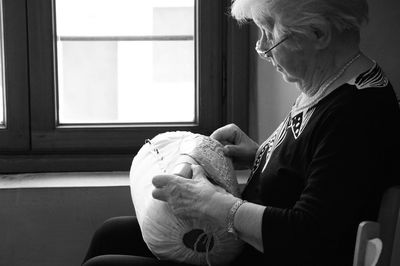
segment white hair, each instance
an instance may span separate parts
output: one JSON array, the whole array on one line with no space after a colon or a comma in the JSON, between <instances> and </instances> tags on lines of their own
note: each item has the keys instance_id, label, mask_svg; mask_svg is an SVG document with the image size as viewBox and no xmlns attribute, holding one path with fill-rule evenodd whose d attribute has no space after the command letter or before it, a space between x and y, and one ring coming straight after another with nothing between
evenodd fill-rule
<instances>
[{"instance_id":1,"label":"white hair","mask_svg":"<svg viewBox=\"0 0 400 266\"><path fill-rule=\"evenodd\" d=\"M265 23L272 22L274 30L274 35L280 35L286 33L298 33L306 35L310 34L310 29L328 26L340 32L349 31L353 31L359 33L362 24L368 21L368 5L366 0L232 0L231 15L241 23L250 19L257 21L264 25Z\"/></svg>"}]
</instances>

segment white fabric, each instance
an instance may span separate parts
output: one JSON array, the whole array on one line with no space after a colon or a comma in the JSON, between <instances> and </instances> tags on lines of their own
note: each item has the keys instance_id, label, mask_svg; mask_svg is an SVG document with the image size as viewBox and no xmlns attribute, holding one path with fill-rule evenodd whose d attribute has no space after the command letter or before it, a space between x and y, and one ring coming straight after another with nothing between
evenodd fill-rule
<instances>
[{"instance_id":1,"label":"white fabric","mask_svg":"<svg viewBox=\"0 0 400 266\"><path fill-rule=\"evenodd\" d=\"M179 261L199 265L223 265L229 263L239 254L242 247L242 242L226 232L226 228L217 227L206 221L179 219L173 215L168 205L164 202L156 200L152 197L153 186L151 181L153 176L163 173L171 173L182 154L189 155L200 165L202 165L208 177L234 195L238 196L238 186L232 162L224 156L221 149L222 145L208 137L188 132L181 132L167 132L159 135L143 146L133 160L130 175L131 193L135 211L142 233L145 242L154 255L160 259ZM199 237L194 249L188 248L183 242L184 235L194 229L201 229L206 233ZM209 252L204 252L207 248L213 246ZM198 247L204 245L202 253ZM207 243L203 242L207 239Z\"/></svg>"}]
</instances>

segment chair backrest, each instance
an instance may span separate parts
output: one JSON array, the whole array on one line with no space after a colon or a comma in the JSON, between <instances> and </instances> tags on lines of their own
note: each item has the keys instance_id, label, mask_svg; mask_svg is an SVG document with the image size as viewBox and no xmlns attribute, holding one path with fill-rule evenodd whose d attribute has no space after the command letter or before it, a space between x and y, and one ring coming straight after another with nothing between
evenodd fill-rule
<instances>
[{"instance_id":1,"label":"chair backrest","mask_svg":"<svg viewBox=\"0 0 400 266\"><path fill-rule=\"evenodd\" d=\"M354 266L375 266L380 256L382 249L382 241L380 238L380 226L378 222L368 221L364 221L360 223L358 228L357 235L353 265Z\"/></svg>"},{"instance_id":2,"label":"chair backrest","mask_svg":"<svg viewBox=\"0 0 400 266\"><path fill-rule=\"evenodd\" d=\"M392 187L386 191L382 199L380 209L378 221L380 225L380 237L383 243L383 249L377 265L380 266L400 266L400 186L395 186L397 187Z\"/></svg>"},{"instance_id":3,"label":"chair backrest","mask_svg":"<svg viewBox=\"0 0 400 266\"><path fill-rule=\"evenodd\" d=\"M384 194L382 198L378 219L378 222L366 221L361 222L358 228L353 265L354 266L400 266L400 186L396 186L388 189ZM373 262L378 259L377 264Z\"/></svg>"}]
</instances>

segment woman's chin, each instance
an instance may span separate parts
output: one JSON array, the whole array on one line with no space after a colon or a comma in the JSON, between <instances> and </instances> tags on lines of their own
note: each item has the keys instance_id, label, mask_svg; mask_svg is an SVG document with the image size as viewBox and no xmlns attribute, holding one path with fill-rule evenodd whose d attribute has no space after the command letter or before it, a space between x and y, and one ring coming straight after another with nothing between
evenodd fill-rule
<instances>
[{"instance_id":1,"label":"woman's chin","mask_svg":"<svg viewBox=\"0 0 400 266\"><path fill-rule=\"evenodd\" d=\"M281 73L283 78L285 82L291 83L298 82L298 79L297 79L293 77L292 77L285 72L280 70L277 71Z\"/></svg>"},{"instance_id":2,"label":"woman's chin","mask_svg":"<svg viewBox=\"0 0 400 266\"><path fill-rule=\"evenodd\" d=\"M288 74L285 70L278 65L276 68L277 72L281 73L282 76L285 82L290 83L297 83L301 81L297 78Z\"/></svg>"}]
</instances>

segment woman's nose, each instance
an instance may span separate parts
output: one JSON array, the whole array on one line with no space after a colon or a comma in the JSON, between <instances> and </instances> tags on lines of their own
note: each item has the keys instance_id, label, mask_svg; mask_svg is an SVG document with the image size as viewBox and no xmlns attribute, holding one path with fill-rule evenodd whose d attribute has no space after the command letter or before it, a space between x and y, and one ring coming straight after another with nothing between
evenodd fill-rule
<instances>
[{"instance_id":1,"label":"woman's nose","mask_svg":"<svg viewBox=\"0 0 400 266\"><path fill-rule=\"evenodd\" d=\"M271 61L272 55L271 51L267 52L269 48L268 43L268 42L262 39L259 39L256 44L256 49L259 53L262 58L268 61Z\"/></svg>"},{"instance_id":2,"label":"woman's nose","mask_svg":"<svg viewBox=\"0 0 400 266\"><path fill-rule=\"evenodd\" d=\"M260 49L265 51L268 50L269 46L268 48L268 40L265 35L266 34L262 34L261 38L258 40L258 44Z\"/></svg>"}]
</instances>

